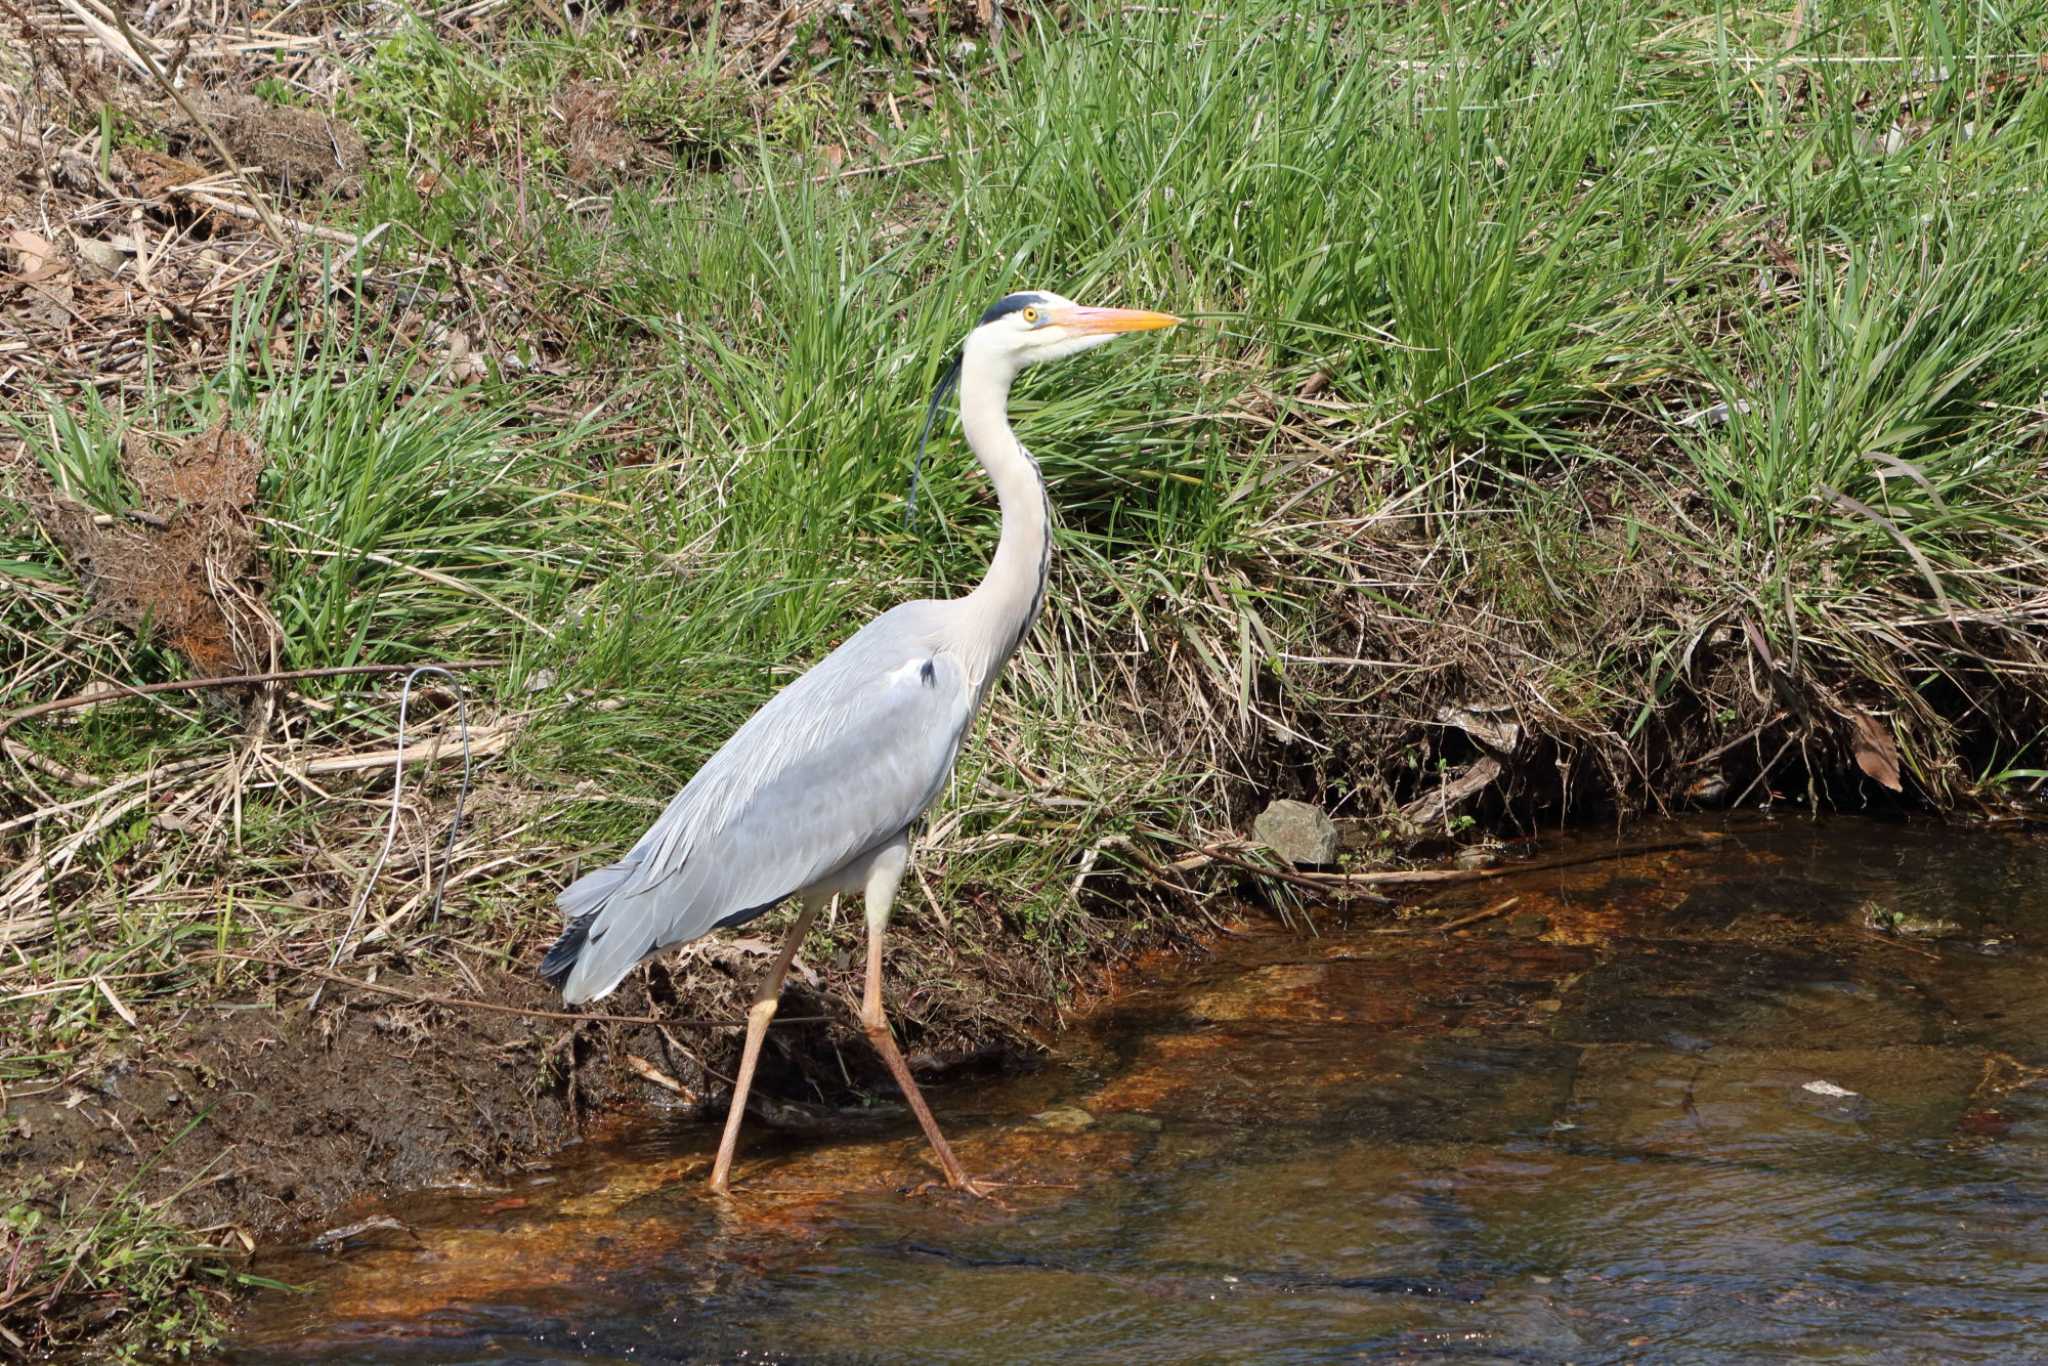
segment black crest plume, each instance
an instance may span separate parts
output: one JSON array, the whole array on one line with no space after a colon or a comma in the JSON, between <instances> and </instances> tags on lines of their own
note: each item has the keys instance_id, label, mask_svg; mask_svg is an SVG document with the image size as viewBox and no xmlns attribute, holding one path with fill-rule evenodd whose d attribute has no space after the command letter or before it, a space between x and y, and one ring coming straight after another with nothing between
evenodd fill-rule
<instances>
[{"instance_id":1,"label":"black crest plume","mask_svg":"<svg viewBox=\"0 0 2048 1366\"><path fill-rule=\"evenodd\" d=\"M913 524L916 503L920 485L922 468L927 442L945 400L958 387L965 351L957 352L937 383L928 402L927 414L918 442L909 491L906 501L905 526Z\"/></svg>"}]
</instances>

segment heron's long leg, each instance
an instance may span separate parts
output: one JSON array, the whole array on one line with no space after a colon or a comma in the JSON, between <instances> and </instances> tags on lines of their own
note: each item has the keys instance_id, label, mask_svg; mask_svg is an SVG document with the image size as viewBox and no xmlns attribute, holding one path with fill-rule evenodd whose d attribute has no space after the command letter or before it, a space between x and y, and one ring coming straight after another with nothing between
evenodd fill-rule
<instances>
[{"instance_id":1,"label":"heron's long leg","mask_svg":"<svg viewBox=\"0 0 2048 1366\"><path fill-rule=\"evenodd\" d=\"M722 1194L727 1191L729 1174L751 1084L764 1034L778 1007L782 984L820 906L817 901L805 900L776 957L761 982L750 1010L743 1052L725 1127L710 1181L712 1191Z\"/></svg>"},{"instance_id":2,"label":"heron's long leg","mask_svg":"<svg viewBox=\"0 0 2048 1366\"><path fill-rule=\"evenodd\" d=\"M866 895L868 942L865 987L860 1017L863 1029L896 1081L926 1135L949 1186L976 1195L984 1194L982 1187L967 1176L939 1128L894 1040L883 1005L881 972L887 920L895 892L907 864L908 842L883 852L871 869Z\"/></svg>"}]
</instances>

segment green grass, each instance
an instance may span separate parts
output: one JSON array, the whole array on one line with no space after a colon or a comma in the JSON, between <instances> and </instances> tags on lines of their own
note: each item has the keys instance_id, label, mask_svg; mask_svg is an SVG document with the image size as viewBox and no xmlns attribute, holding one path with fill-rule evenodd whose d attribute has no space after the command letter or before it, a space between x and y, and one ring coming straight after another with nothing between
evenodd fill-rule
<instances>
[{"instance_id":1,"label":"green grass","mask_svg":"<svg viewBox=\"0 0 2048 1366\"><path fill-rule=\"evenodd\" d=\"M379 149L363 222L396 217L430 245L428 284L457 299L439 264L511 259L541 335L481 336L496 377L458 392L436 376L434 341L358 317L237 360L210 386L32 422L28 443L83 499L116 510L122 430L193 431L223 415L271 452L263 513L287 667L502 653L519 659L497 694L541 703L514 762L537 794L594 782L561 830L608 848L770 691L887 600L971 584L993 541L991 509L944 428L920 524L902 525L906 459L920 404L968 317L1004 289L1042 282L1082 298L1172 306L1199 321L1160 345L1126 346L1026 382L1015 409L1062 513L1060 594L999 709L1027 751L1097 792L1183 793L1157 806L1112 800L1045 839L947 863L965 879L1011 885L1027 926L1070 910L1059 874L1106 834L1192 827L1290 707L1278 657L1313 650L1345 552L1290 494L1311 469L1354 517L1399 508L1372 553L1419 537L1476 577L1433 580L1449 604L1491 603L1522 637L1557 645L1555 710L1596 728L1620 717L1692 629L1749 609L1767 640L1855 657L1924 712L1924 676L1873 662L1872 613L1999 612L2039 566L2041 213L2017 193L2042 172L2046 101L2021 52L2042 16L1880 7L1788 37L1780 21L1711 10L1675 19L1560 5L1417 11L1094 12L1017 34L1007 61L953 70L869 152L896 172L820 185L806 153L896 79L885 54L859 70L836 29L788 84L840 122L719 118L742 193L724 175L618 185L600 211L520 185L472 133L549 143L549 94L567 80L615 80L625 123L658 141L722 100L715 33L668 40L621 15L567 33L539 18L489 47L419 18L367 53L343 103ZM1615 552L1589 530L1573 490L1605 483L1635 499L1624 559L1703 572L1629 623L1638 641L1590 640ZM1139 705L1090 714L1087 698L1166 687L1207 738L1170 737ZM1125 740L1097 768L1029 716L1092 719ZM975 751L960 789L1022 792L1008 763ZM1437 609L1408 592L1381 603L1409 625ZM1291 396L1314 373L1326 398L1309 408ZM30 538L15 560L62 573ZM1722 402L1728 421L1680 422Z\"/></svg>"},{"instance_id":2,"label":"green grass","mask_svg":"<svg viewBox=\"0 0 2048 1366\"><path fill-rule=\"evenodd\" d=\"M1706 9L1687 19L1560 4L1400 11L1093 12L1016 34L1007 60L945 71L928 101L879 124L862 102L901 85L893 60L830 26L770 101L807 91L812 120L746 117L723 86L716 33L667 38L621 15L567 32L539 17L487 44L417 18L365 55L342 103L378 147L362 223L396 218L433 247L425 282L446 305L461 300L448 266L507 261L527 309L484 336L493 378L451 389L431 336L346 316L235 360L209 387L54 414L26 428L32 450L89 503L116 510L122 430L194 431L224 415L272 454L262 509L286 667L506 653L496 700L536 704L514 765L534 794L570 791L561 837L609 849L758 702L886 601L970 585L995 534L987 498L943 427L919 524L902 524L908 449L922 401L966 321L992 295L1039 282L1084 298L1172 307L1198 320L1161 344L1119 347L1023 385L1015 418L1052 484L1064 554L1054 608L997 707L1024 760L1091 794L1038 839L982 846L971 833L1030 795L1008 760L973 750L958 785L971 817L946 885L998 885L1031 933L1074 911L1064 874L1106 836L1213 821L1231 784L1263 776L1252 754L1357 679L1282 666L1286 654L1315 654L1348 558L1329 517L1401 513L1366 535L1363 559L1431 545L1446 567L1376 600L1400 633L1446 611L1530 649L1537 706L1589 732L1619 733L1699 680L1669 673L1713 625L1747 613L1785 658L1818 651L1931 723L1928 687L1970 652L1932 627L1889 663L1873 621L2004 611L2040 566L2041 213L2018 191L2040 178L2048 102L2024 61L2042 12L1877 8L1788 36L1781 21ZM731 173L616 185L600 208L540 192L492 157L514 129L549 168L552 92L578 80L613 82L626 126L673 143L709 100ZM892 173L816 184L810 151L859 120ZM1623 491L1627 526L1596 535L1578 498L1593 486ZM1611 588L1637 574L1671 580L1617 617ZM17 563L63 573L14 523ZM1114 739L1097 759L1063 739L1093 725ZM245 334L270 336L270 300L246 304Z\"/></svg>"},{"instance_id":3,"label":"green grass","mask_svg":"<svg viewBox=\"0 0 2048 1366\"><path fill-rule=\"evenodd\" d=\"M765 85L738 78L715 31L678 35L626 11L564 29L544 6L485 36L414 18L351 62L340 105L374 144L364 198L329 210L345 226L398 225L359 263L424 294L369 291L361 311L293 312L279 283L245 301L234 354L197 388L143 385L21 419L30 453L86 503L123 508L122 436L194 432L224 418L270 453L260 512L286 668L502 654L514 664L471 680L488 708L522 713L499 825L549 875L487 877L450 900L449 930L510 963L546 931L562 864L613 854L751 709L888 602L969 587L994 544L993 507L949 421L939 429L916 523L902 502L922 403L968 323L990 298L1023 285L1186 314L1194 325L1028 377L1012 409L1053 490L1060 552L1052 601L941 806L925 867L945 904L974 907L969 943L1025 950L1054 982L1124 931L1123 904L1092 897L1134 837L1159 856L1237 825L1254 796L1277 787L1343 797L1349 815L1413 796L1460 753L1434 718L1445 702L1512 706L1570 798L1645 803L1681 792L1713 753L1756 769L1777 749L1825 798L1860 803L1848 717L1866 710L1896 738L1913 798L1991 803L2039 787L2043 709L2038 594L2048 568L2048 233L2039 189L2048 179L2048 5L1870 3L1809 14L1546 0L1528 5L1079 7L1010 28L1003 57L825 14ZM152 859L236 898L237 918L131 915L117 943L39 933L14 952L21 982L156 965L128 994L145 1011L180 991L189 944L332 934L334 913L289 904L290 879L317 846L366 865L381 793L340 781L331 801L283 783L243 802L234 839L122 825L56 893L72 924ZM0 505L6 707L117 678L177 677L179 659L103 624L23 507ZM9 737L100 779L230 750L241 718L177 696L24 727ZM564 91L594 83L650 157L618 179L571 182ZM315 748L388 744L390 687L344 679L302 689L325 707L290 723ZM482 380L454 382L441 317L487 360ZM67 1041L119 1028L83 993Z\"/></svg>"}]
</instances>

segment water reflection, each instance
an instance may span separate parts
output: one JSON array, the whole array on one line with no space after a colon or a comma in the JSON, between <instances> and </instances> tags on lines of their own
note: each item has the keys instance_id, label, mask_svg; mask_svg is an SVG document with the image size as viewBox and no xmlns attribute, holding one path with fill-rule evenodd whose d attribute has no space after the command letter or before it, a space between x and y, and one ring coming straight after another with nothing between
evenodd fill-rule
<instances>
[{"instance_id":1,"label":"water reflection","mask_svg":"<svg viewBox=\"0 0 2048 1366\"><path fill-rule=\"evenodd\" d=\"M333 1259L288 1260L265 1269L316 1290L260 1303L245 1322L234 1360L462 1362L777 1360L1721 1360L1763 1354L1831 1360L2015 1360L2033 1354L2048 1322L2048 841L1908 825L1729 822L1715 845L1522 876L1439 901L1446 919L1516 895L1515 910L1455 934L1391 933L1383 915L1309 939L1265 931L1225 944L1214 957L1137 981L1042 1073L937 1097L970 1169L1012 1181L1001 1207L901 1195L928 1175L915 1131L888 1129L833 1141L753 1139L730 1207L700 1193L714 1132L683 1124L629 1146L592 1146L514 1192L408 1201L400 1213L416 1236Z\"/></svg>"}]
</instances>

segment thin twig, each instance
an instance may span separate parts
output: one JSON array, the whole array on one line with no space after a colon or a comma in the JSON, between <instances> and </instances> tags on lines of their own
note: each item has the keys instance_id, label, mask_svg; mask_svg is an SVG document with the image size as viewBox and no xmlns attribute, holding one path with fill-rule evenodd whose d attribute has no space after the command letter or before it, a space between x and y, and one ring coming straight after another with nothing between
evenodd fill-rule
<instances>
[{"instance_id":1,"label":"thin twig","mask_svg":"<svg viewBox=\"0 0 2048 1366\"><path fill-rule=\"evenodd\" d=\"M1402 870L1366 873L1297 873L1274 870L1232 858L1212 846L1196 851L1205 858L1266 876L1328 892L1340 892L1349 887L1441 884L1511 877L1655 853L1709 847L1726 837L1710 832L1691 838L1578 854L1539 863L1509 864L1486 868Z\"/></svg>"},{"instance_id":2,"label":"thin twig","mask_svg":"<svg viewBox=\"0 0 2048 1366\"><path fill-rule=\"evenodd\" d=\"M19 763L35 769L48 776L73 786L88 787L97 785L97 780L90 775L79 772L39 754L14 740L0 740L0 752Z\"/></svg>"},{"instance_id":3,"label":"thin twig","mask_svg":"<svg viewBox=\"0 0 2048 1366\"><path fill-rule=\"evenodd\" d=\"M541 1019L654 1026L713 1028L743 1028L745 1021L619 1015L597 1012L555 1011L406 990L261 955L222 950L197 953L194 960L207 961L222 958L254 963L322 979L337 985L398 998L418 1004L470 1009ZM776 1016L772 1024L830 1023L831 1016Z\"/></svg>"},{"instance_id":4,"label":"thin twig","mask_svg":"<svg viewBox=\"0 0 2048 1366\"><path fill-rule=\"evenodd\" d=\"M627 1066L645 1080L679 1097L684 1103L694 1105L699 1100L695 1093L664 1071L636 1055L628 1053L624 1057Z\"/></svg>"},{"instance_id":5,"label":"thin twig","mask_svg":"<svg viewBox=\"0 0 2048 1366\"><path fill-rule=\"evenodd\" d=\"M126 697L139 697L161 693L327 677L403 672L418 666L400 663L341 666L220 676L138 685L115 682L94 690L20 709L0 718L0 736L21 722L37 716ZM503 657L439 663L436 667L450 672L501 667L511 662Z\"/></svg>"},{"instance_id":6,"label":"thin twig","mask_svg":"<svg viewBox=\"0 0 2048 1366\"><path fill-rule=\"evenodd\" d=\"M406 676L401 689L395 744L392 752L393 782L387 828L383 844L365 878L345 930L336 943L329 965L330 971L340 963L349 942L359 926L378 877L394 845L399 822L404 775L405 731L413 683L424 673L438 673L448 678L457 687L458 723L463 759L462 779L441 863L441 874L433 883L432 922L437 924L449 866L460 830L464 804L470 791L473 767L466 689L456 675L435 665L423 665L413 668ZM309 1012L318 1005L323 988L316 988L307 1005Z\"/></svg>"},{"instance_id":7,"label":"thin twig","mask_svg":"<svg viewBox=\"0 0 2048 1366\"><path fill-rule=\"evenodd\" d=\"M1129 837L1116 837L1116 841L1128 856L1136 862L1155 882L1177 898L1186 907L1202 917L1216 932L1227 937L1233 937L1235 933L1217 919L1201 898L1178 877L1169 875L1168 871L1143 854Z\"/></svg>"},{"instance_id":8,"label":"thin twig","mask_svg":"<svg viewBox=\"0 0 2048 1366\"><path fill-rule=\"evenodd\" d=\"M1519 903L1520 896L1508 898L1494 906L1444 923L1436 928L1439 933L1446 934L1498 916Z\"/></svg>"},{"instance_id":9,"label":"thin twig","mask_svg":"<svg viewBox=\"0 0 2048 1366\"><path fill-rule=\"evenodd\" d=\"M872 175L885 174L910 167L944 160L953 155L950 150L888 163L883 163L817 174L799 182L820 185L829 184L840 180ZM742 187L741 194L751 194L789 187L789 182Z\"/></svg>"},{"instance_id":10,"label":"thin twig","mask_svg":"<svg viewBox=\"0 0 2048 1366\"><path fill-rule=\"evenodd\" d=\"M435 758L435 751L424 751L416 746L411 754L400 748L312 758L299 765L283 764L288 775L296 779L418 762L422 757ZM470 737L469 751L473 758L492 757L506 749L519 733L519 727L509 718L494 727L480 727Z\"/></svg>"},{"instance_id":11,"label":"thin twig","mask_svg":"<svg viewBox=\"0 0 2048 1366\"><path fill-rule=\"evenodd\" d=\"M1538 863L1512 864L1473 869L1412 870L1382 873L1310 875L1319 880L1386 885L1444 883L1462 881L1478 881L1536 873L1656 853L1710 847L1726 837L1710 832L1697 837L1574 855Z\"/></svg>"},{"instance_id":12,"label":"thin twig","mask_svg":"<svg viewBox=\"0 0 2048 1366\"><path fill-rule=\"evenodd\" d=\"M141 59L131 34L125 37L107 24L104 19L76 0L57 0L60 4L74 15L110 52L136 69L139 75L150 76L155 73ZM121 29L127 29L124 22Z\"/></svg>"},{"instance_id":13,"label":"thin twig","mask_svg":"<svg viewBox=\"0 0 2048 1366\"><path fill-rule=\"evenodd\" d=\"M1230 856L1211 846L1200 851L1208 860L1258 875L1327 894L1348 884L1362 884L1377 875L1362 874L1353 875L1337 874L1311 875L1264 866ZM1360 897L1386 903L1388 899L1372 893L1359 892Z\"/></svg>"},{"instance_id":14,"label":"thin twig","mask_svg":"<svg viewBox=\"0 0 2048 1366\"><path fill-rule=\"evenodd\" d=\"M266 206L255 212L237 203L198 189L186 187L171 187L166 193L194 201L211 210L248 221L261 221L274 225L287 226L304 235L350 248L352 253L367 244L367 238L323 225L277 215ZM264 201L259 198L253 201L262 206Z\"/></svg>"},{"instance_id":15,"label":"thin twig","mask_svg":"<svg viewBox=\"0 0 2048 1366\"><path fill-rule=\"evenodd\" d=\"M1885 946L1921 956L1930 960L1939 961L1941 956L1936 952L1907 943L1888 935L1870 929L1859 929L1858 933L1862 937Z\"/></svg>"},{"instance_id":16,"label":"thin twig","mask_svg":"<svg viewBox=\"0 0 2048 1366\"><path fill-rule=\"evenodd\" d=\"M780 181L742 187L738 193L749 195L786 189L805 184L823 185L846 179L886 174L911 167L945 160L956 154L950 150L887 163L882 163L823 173L787 181ZM580 212L610 204L614 198L609 195L592 195L567 202L569 212ZM653 206L664 206L680 202L684 196L671 194L656 197L646 202Z\"/></svg>"}]
</instances>

